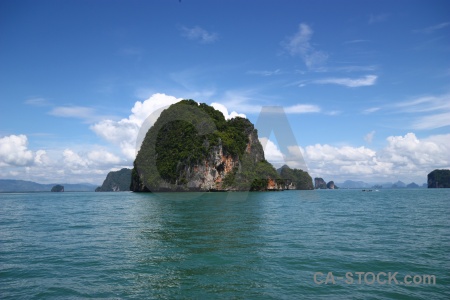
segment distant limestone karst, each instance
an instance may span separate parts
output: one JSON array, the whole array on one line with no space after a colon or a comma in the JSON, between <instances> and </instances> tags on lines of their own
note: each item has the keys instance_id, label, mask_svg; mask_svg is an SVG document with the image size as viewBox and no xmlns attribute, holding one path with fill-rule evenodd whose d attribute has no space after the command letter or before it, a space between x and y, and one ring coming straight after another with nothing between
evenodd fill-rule
<instances>
[{"instance_id":1,"label":"distant limestone karst","mask_svg":"<svg viewBox=\"0 0 450 300\"><path fill-rule=\"evenodd\" d=\"M131 179L131 173L132 169L124 168L118 171L113 171L109 172L102 185L94 190L97 192L111 192L130 191Z\"/></svg>"},{"instance_id":2,"label":"distant limestone karst","mask_svg":"<svg viewBox=\"0 0 450 300\"><path fill-rule=\"evenodd\" d=\"M335 185L334 181L329 181L327 184L326 182L323 178L317 177L315 178L314 179L314 188L317 189L338 189L338 186Z\"/></svg>"},{"instance_id":3,"label":"distant limestone karst","mask_svg":"<svg viewBox=\"0 0 450 300\"><path fill-rule=\"evenodd\" d=\"M51 192L64 192L64 186L60 185L56 185L52 187Z\"/></svg>"},{"instance_id":4,"label":"distant limestone karst","mask_svg":"<svg viewBox=\"0 0 450 300\"><path fill-rule=\"evenodd\" d=\"M300 169L291 169L288 165L284 165L280 168L276 170L280 176L285 182L284 189L303 190L313 190L314 188L311 176L307 172Z\"/></svg>"},{"instance_id":5,"label":"distant limestone karst","mask_svg":"<svg viewBox=\"0 0 450 300\"><path fill-rule=\"evenodd\" d=\"M317 189L327 189L327 185L323 178L316 177L315 179L314 177L314 188Z\"/></svg>"},{"instance_id":6,"label":"distant limestone karst","mask_svg":"<svg viewBox=\"0 0 450 300\"><path fill-rule=\"evenodd\" d=\"M134 162L132 173L131 190L137 192L207 191L275 191L294 188L303 180L297 171L291 171L298 175L283 179L265 158L263 149L253 124L246 118L237 117L227 120L221 112L203 103L199 104L193 100L183 100L165 109L147 133ZM298 185L303 188L303 183Z\"/></svg>"},{"instance_id":7,"label":"distant limestone karst","mask_svg":"<svg viewBox=\"0 0 450 300\"><path fill-rule=\"evenodd\" d=\"M334 181L331 181L327 183L327 188L330 189L335 189L335 186Z\"/></svg>"},{"instance_id":8,"label":"distant limestone karst","mask_svg":"<svg viewBox=\"0 0 450 300\"><path fill-rule=\"evenodd\" d=\"M428 184L428 188L450 188L450 170L448 169L436 169L428 174L427 179Z\"/></svg>"}]
</instances>

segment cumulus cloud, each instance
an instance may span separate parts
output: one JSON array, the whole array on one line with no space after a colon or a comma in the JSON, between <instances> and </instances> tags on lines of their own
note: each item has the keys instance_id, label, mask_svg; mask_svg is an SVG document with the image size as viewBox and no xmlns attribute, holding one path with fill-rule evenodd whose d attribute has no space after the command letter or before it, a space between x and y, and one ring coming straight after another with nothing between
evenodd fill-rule
<instances>
[{"instance_id":1,"label":"cumulus cloud","mask_svg":"<svg viewBox=\"0 0 450 300\"><path fill-rule=\"evenodd\" d=\"M217 103L213 102L215 103L211 103L211 106L215 109L221 112L224 116L226 120L233 119L231 118L239 117L246 118L246 115L244 114L237 113L236 111L232 111L229 115L228 110L223 104Z\"/></svg>"},{"instance_id":2,"label":"cumulus cloud","mask_svg":"<svg viewBox=\"0 0 450 300\"><path fill-rule=\"evenodd\" d=\"M286 51L292 56L300 56L303 60L308 68L311 69L315 67L320 66L324 64L328 58L328 56L325 52L316 50L311 44L310 42L313 32L310 26L302 22L299 26L297 33L292 36L282 43Z\"/></svg>"},{"instance_id":3,"label":"cumulus cloud","mask_svg":"<svg viewBox=\"0 0 450 300\"><path fill-rule=\"evenodd\" d=\"M386 140L386 146L378 150L371 149L363 146L359 147L344 146L338 147L325 144L310 145L295 151L296 147L289 147L290 162L286 162L292 167L296 167L294 157L298 156L298 161L304 157L312 177L325 177L329 180L344 180L349 179L373 182L387 180L399 180L425 182L428 173L437 168L450 168L450 134L431 136L420 140L414 133L408 133L403 136L389 136Z\"/></svg>"},{"instance_id":4,"label":"cumulus cloud","mask_svg":"<svg viewBox=\"0 0 450 300\"><path fill-rule=\"evenodd\" d=\"M132 160L135 158L136 152L136 141L140 128L149 115L150 115L165 107L169 106L182 100L181 98L177 98L164 94L158 93L153 95L143 102L137 101L131 110L131 113L128 118L121 119L120 121L107 120L103 120L95 124L90 127L97 135L109 142L120 147L121 151L127 159Z\"/></svg>"},{"instance_id":5,"label":"cumulus cloud","mask_svg":"<svg viewBox=\"0 0 450 300\"><path fill-rule=\"evenodd\" d=\"M65 166L72 170L76 169L92 167L92 166L113 165L118 164L121 162L120 158L113 154L105 150L93 150L83 154L77 153L70 149L65 149L63 152L63 159Z\"/></svg>"},{"instance_id":6,"label":"cumulus cloud","mask_svg":"<svg viewBox=\"0 0 450 300\"><path fill-rule=\"evenodd\" d=\"M322 84L331 84L342 85L348 87L354 87L371 86L375 84L378 77L375 75L366 75L365 77L353 79L351 78L330 78L320 79L313 82L313 83Z\"/></svg>"},{"instance_id":7,"label":"cumulus cloud","mask_svg":"<svg viewBox=\"0 0 450 300\"><path fill-rule=\"evenodd\" d=\"M198 26L191 27L191 28L183 26L181 29L182 36L187 38L191 40L196 40L201 42L202 43L211 43L215 42L218 38L218 34L216 33L211 33L202 28Z\"/></svg>"},{"instance_id":8,"label":"cumulus cloud","mask_svg":"<svg viewBox=\"0 0 450 300\"><path fill-rule=\"evenodd\" d=\"M259 139L265 147L266 159L277 167L285 163L294 168L307 169L312 177L322 177L328 180L364 180L370 182L377 182L401 180L419 183L426 182L426 177L429 172L437 168L450 168L450 134L431 136L420 140L414 133L408 133L403 136L389 136L386 140L386 144L383 148L376 150L363 146L359 147L345 146L338 147L325 144L309 145L305 147L289 146L288 153L282 153L274 143L264 137ZM306 163L306 167L302 165L304 159Z\"/></svg>"},{"instance_id":9,"label":"cumulus cloud","mask_svg":"<svg viewBox=\"0 0 450 300\"><path fill-rule=\"evenodd\" d=\"M113 169L120 167L131 167L116 155L102 148L96 146L88 145L83 146L83 151L77 151L68 148L63 150L58 149L48 150L44 150L40 149L35 151L28 149L28 139L26 135L11 135L0 138L0 178L28 180L44 183L67 182L65 183L88 182L99 184L104 180L106 174Z\"/></svg>"},{"instance_id":10,"label":"cumulus cloud","mask_svg":"<svg viewBox=\"0 0 450 300\"><path fill-rule=\"evenodd\" d=\"M271 162L275 165L279 165L284 163L284 158L282 153L274 142L273 142L266 137L260 137L259 140L263 147L264 151L265 159Z\"/></svg>"},{"instance_id":11,"label":"cumulus cloud","mask_svg":"<svg viewBox=\"0 0 450 300\"><path fill-rule=\"evenodd\" d=\"M15 166L24 166L29 165L33 163L35 158L34 153L30 150L28 150L28 141L27 136L23 135L11 135L0 138L0 166L8 166L6 165Z\"/></svg>"}]
</instances>

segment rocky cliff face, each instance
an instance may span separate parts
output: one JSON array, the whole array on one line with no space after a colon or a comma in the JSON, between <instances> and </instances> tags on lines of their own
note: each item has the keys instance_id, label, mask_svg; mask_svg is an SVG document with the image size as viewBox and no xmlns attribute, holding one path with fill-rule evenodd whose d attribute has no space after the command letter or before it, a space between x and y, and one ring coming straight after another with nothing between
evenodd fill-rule
<instances>
[{"instance_id":1,"label":"rocky cliff face","mask_svg":"<svg viewBox=\"0 0 450 300\"><path fill-rule=\"evenodd\" d=\"M180 174L184 174L186 182L184 186L178 188L193 191L211 191L234 190L238 190L238 188L231 186L232 187L224 186L223 182L226 176L233 172L235 169L238 173L243 167L238 155L232 155L223 150L222 140L218 140L218 145L213 147L209 153L207 158L195 164L185 166L180 172ZM264 153L261 145L258 139L256 130L252 129L248 136L248 142L246 146L245 154L249 156L254 163L264 160ZM160 183L161 190L169 190L174 189L172 185L166 181ZM274 190L274 186L267 187Z\"/></svg>"},{"instance_id":2,"label":"rocky cliff face","mask_svg":"<svg viewBox=\"0 0 450 300\"><path fill-rule=\"evenodd\" d=\"M300 169L291 169L288 165L284 165L280 168L276 170L280 176L282 180L282 185L283 189L290 190L310 190L314 189L311 176L307 172Z\"/></svg>"},{"instance_id":3,"label":"rocky cliff face","mask_svg":"<svg viewBox=\"0 0 450 300\"><path fill-rule=\"evenodd\" d=\"M108 173L102 185L94 190L97 192L113 192L126 191L130 191L131 177L131 169L124 168L118 171L112 171Z\"/></svg>"},{"instance_id":4,"label":"rocky cliff face","mask_svg":"<svg viewBox=\"0 0 450 300\"><path fill-rule=\"evenodd\" d=\"M327 189L327 185L323 178L316 178L318 177L314 178L314 188L317 189Z\"/></svg>"},{"instance_id":5,"label":"rocky cliff face","mask_svg":"<svg viewBox=\"0 0 450 300\"><path fill-rule=\"evenodd\" d=\"M226 121L221 113L204 104L198 105L195 101L189 100L177 103L162 112L158 120L147 133L134 163L134 168L132 172L131 190L136 192L177 191L218 191L241 190L275 190L282 189L282 185L276 183L277 175L275 170L269 163L265 161L263 149L258 139L257 132L252 123L246 119L238 118Z\"/></svg>"},{"instance_id":6,"label":"rocky cliff face","mask_svg":"<svg viewBox=\"0 0 450 300\"><path fill-rule=\"evenodd\" d=\"M335 189L335 186L334 181L329 181L326 186L327 186L328 189Z\"/></svg>"}]
</instances>

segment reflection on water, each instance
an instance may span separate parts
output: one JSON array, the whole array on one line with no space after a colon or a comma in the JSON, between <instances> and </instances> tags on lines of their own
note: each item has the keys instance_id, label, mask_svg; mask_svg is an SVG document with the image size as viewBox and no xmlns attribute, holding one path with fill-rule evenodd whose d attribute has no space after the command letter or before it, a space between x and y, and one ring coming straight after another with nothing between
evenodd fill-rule
<instances>
[{"instance_id":1,"label":"reflection on water","mask_svg":"<svg viewBox=\"0 0 450 300\"><path fill-rule=\"evenodd\" d=\"M135 279L141 289L153 290L159 293L167 289L175 289L181 292L186 289L199 292L199 295L217 292L226 293L241 290L246 286L253 286L254 282L250 279L258 272L258 267L261 263L260 249L264 246L262 219L264 215L263 207L252 202L261 200L254 199L246 193L232 193L234 197L229 197L229 193L208 193L200 195L195 199L185 200L192 197L192 194L166 194L146 195L148 201L142 201L139 209L142 227L139 232L136 241L138 249L146 249L134 256L136 267L141 270Z\"/></svg>"}]
</instances>

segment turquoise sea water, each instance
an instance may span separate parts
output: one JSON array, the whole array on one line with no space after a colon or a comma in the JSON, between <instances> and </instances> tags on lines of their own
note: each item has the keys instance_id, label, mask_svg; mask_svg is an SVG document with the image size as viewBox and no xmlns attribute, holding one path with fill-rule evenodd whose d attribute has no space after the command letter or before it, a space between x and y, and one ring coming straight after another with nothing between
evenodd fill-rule
<instances>
[{"instance_id":1,"label":"turquoise sea water","mask_svg":"<svg viewBox=\"0 0 450 300\"><path fill-rule=\"evenodd\" d=\"M129 299L363 299L450 299L450 189L418 189L414 190L381 190L377 192L363 192L358 190L290 191L266 193L145 194L123 193L43 193L0 194L0 299L100 298ZM403 279L407 275L434 275L437 284L404 284ZM397 272L396 281L388 282L388 277L379 272ZM372 282L372 273L381 277L386 283ZM346 281L346 272L351 272L354 283L349 285ZM335 278L335 285L330 279L325 283L329 271ZM365 272L359 284L357 272ZM322 284L315 283L314 275Z\"/></svg>"}]
</instances>

